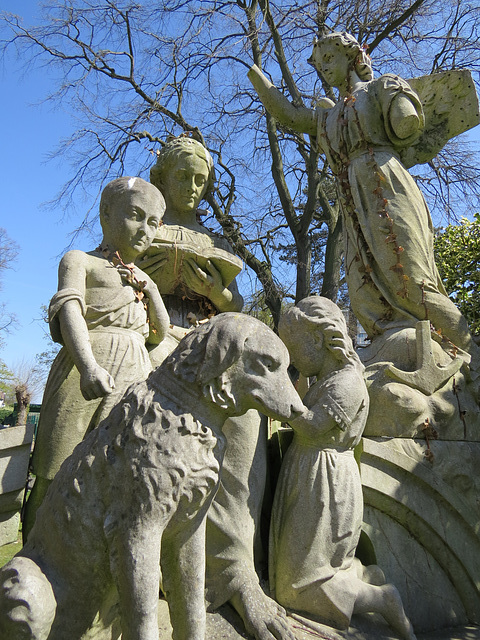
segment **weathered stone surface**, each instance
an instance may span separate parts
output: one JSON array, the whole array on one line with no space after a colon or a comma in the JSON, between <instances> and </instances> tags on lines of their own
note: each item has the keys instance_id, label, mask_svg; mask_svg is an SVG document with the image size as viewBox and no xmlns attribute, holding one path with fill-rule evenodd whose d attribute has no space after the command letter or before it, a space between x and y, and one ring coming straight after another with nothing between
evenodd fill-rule
<instances>
[{"instance_id":1,"label":"weathered stone surface","mask_svg":"<svg viewBox=\"0 0 480 640\"><path fill-rule=\"evenodd\" d=\"M249 77L268 111L282 123L298 131L315 134L337 180L347 242L345 251L346 277L353 311L371 339L391 329L414 328L417 321L428 319L446 340L444 349L449 350L448 340L467 353L466 362L474 355L474 369L480 365L478 349L472 342L466 321L446 294L435 264L433 252L433 228L428 208L418 186L400 160L401 154L417 143L425 129L425 114L422 102L409 83L396 75L387 74L374 80L370 60L357 41L346 33L332 33L316 42L310 61L341 94L335 106L319 106L316 111L294 107L268 80L257 67L251 67ZM449 87L446 77L435 76L430 82L424 79L417 84L425 91L424 101L430 121L446 118L443 96L434 92L435 82ZM478 121L478 104L471 83L466 100L461 107L470 112L465 118L465 129ZM443 127L443 145L458 129L453 125ZM465 89L467 75L454 76ZM433 135L434 125L427 137Z\"/></svg>"},{"instance_id":2,"label":"weathered stone surface","mask_svg":"<svg viewBox=\"0 0 480 640\"><path fill-rule=\"evenodd\" d=\"M416 629L425 631L454 625L480 622L480 528L479 487L480 443L435 441L429 445L433 456L429 462L425 456L425 442L396 438L362 438L361 472L365 504L363 529L374 549L375 559L384 571L387 579L394 581L402 595L406 610Z\"/></svg>"},{"instance_id":3,"label":"weathered stone surface","mask_svg":"<svg viewBox=\"0 0 480 640\"><path fill-rule=\"evenodd\" d=\"M157 606L160 581L167 598L176 638L203 640L205 629L204 585L205 569L205 516L218 484L225 443L221 430L227 416L241 415L252 407L275 419L289 420L305 410L287 374L288 352L279 338L258 320L241 314L229 313L220 315L191 332L165 362L144 381L132 385L107 418L80 443L61 468L50 487L23 550L0 571L0 637L18 637L20 628L29 630L35 640L59 640L65 638L65 629L75 640L117 639L122 631L125 639L157 640Z\"/></svg>"},{"instance_id":4,"label":"weathered stone surface","mask_svg":"<svg viewBox=\"0 0 480 640\"><path fill-rule=\"evenodd\" d=\"M156 164L151 170L151 181L165 194L166 206L164 223L140 265L154 278L162 292L172 323L167 339L149 353L154 367L162 362L178 342L192 327L219 312L242 310L243 301L234 279L242 264L224 238L212 233L197 221L202 212L198 207L212 186L214 177L213 162L207 148L192 138L181 136L168 142L160 152ZM266 480L266 418L253 410L242 416L229 419L222 428L227 444L220 487L207 517L207 600L211 609L229 601L236 607L249 629L263 635L265 627L283 637L285 620L277 604L265 595L261 588L255 567L262 559L260 540L260 520Z\"/></svg>"},{"instance_id":5,"label":"weathered stone surface","mask_svg":"<svg viewBox=\"0 0 480 640\"><path fill-rule=\"evenodd\" d=\"M155 238L141 262L141 267L155 280L161 293L166 295L165 301L170 314L172 324L177 326L170 331L175 335L178 327L189 327L217 312L240 311L244 301L238 292L235 277L241 271L243 263L234 253L225 239L211 232L197 221L197 211L200 203L213 184L214 176L213 161L207 149L199 142L192 138L181 136L168 142L158 154L157 161L150 173L151 182L163 193L166 203L164 223L158 230Z\"/></svg>"},{"instance_id":6,"label":"weathered stone surface","mask_svg":"<svg viewBox=\"0 0 480 640\"><path fill-rule=\"evenodd\" d=\"M408 83L420 98L425 116L425 128L418 141L401 153L402 161L406 167L411 167L416 164L428 162L442 149L448 140L476 126L480 123L479 105L475 87L471 74L467 69L446 71L416 78L409 79Z\"/></svg>"},{"instance_id":7,"label":"weathered stone surface","mask_svg":"<svg viewBox=\"0 0 480 640\"><path fill-rule=\"evenodd\" d=\"M20 524L20 510L19 509L0 514L0 546L17 541Z\"/></svg>"},{"instance_id":8,"label":"weathered stone surface","mask_svg":"<svg viewBox=\"0 0 480 640\"><path fill-rule=\"evenodd\" d=\"M23 501L24 492L26 484L31 447L34 430L34 426L29 424L25 426L17 426L0 429L0 546L17 541L20 520L20 511Z\"/></svg>"},{"instance_id":9,"label":"weathered stone surface","mask_svg":"<svg viewBox=\"0 0 480 640\"><path fill-rule=\"evenodd\" d=\"M381 617L374 614L360 616L353 616L351 625L348 631L340 631L300 617L294 618L288 618L290 628L296 640L314 640L320 638L327 640L399 640L397 636L387 627ZM206 637L210 640L238 640L250 638L243 630L242 621L231 607L225 605L217 612L207 614ZM480 627L467 625L454 628L441 629L431 632L417 634L417 640L480 640ZM168 620L168 609L165 600L159 602L159 640L172 640L171 626Z\"/></svg>"},{"instance_id":10,"label":"weathered stone surface","mask_svg":"<svg viewBox=\"0 0 480 640\"><path fill-rule=\"evenodd\" d=\"M302 300L283 314L278 331L289 348L292 363L306 379L315 375L316 380L302 398L308 410L290 424L294 432L293 440L283 460L274 499L270 529L269 571L272 594L288 611L292 610L339 629L348 629L354 612L376 611L404 638L414 640L412 627L404 612L398 592L392 584L387 584L381 568L374 566L362 566L355 555L361 532L363 506L362 485L353 449L359 444L368 414L368 394L363 375L364 369L353 347L342 312L333 302L316 295Z\"/></svg>"},{"instance_id":11,"label":"weathered stone surface","mask_svg":"<svg viewBox=\"0 0 480 640\"><path fill-rule=\"evenodd\" d=\"M21 425L10 427L2 427L0 430L0 451L4 451L24 445L30 446L32 441L34 430L34 424L28 424L26 425ZM6 488L2 484L2 489Z\"/></svg>"},{"instance_id":12,"label":"weathered stone surface","mask_svg":"<svg viewBox=\"0 0 480 640\"><path fill-rule=\"evenodd\" d=\"M33 525L36 511L42 501L49 484L64 461L89 430L93 429L118 401L129 384L145 378L152 369L145 343L158 344L166 334L169 322L168 315L157 288L151 279L133 264L134 260L147 249L154 237L164 211L164 201L158 190L142 179L124 177L111 182L104 189L100 204L100 219L103 231L102 245L87 253L76 250L67 252L60 262L58 291L49 305L49 323L53 339L63 345L51 368L44 395L32 463L37 479L27 504L24 529L26 535Z\"/></svg>"},{"instance_id":13,"label":"weathered stone surface","mask_svg":"<svg viewBox=\"0 0 480 640\"><path fill-rule=\"evenodd\" d=\"M435 429L437 437L442 440L480 440L480 413L472 382L466 366L459 367L462 359L457 356L454 360L436 341L431 339L428 324L423 321L425 338L418 339L420 329L391 329L375 339L369 347L359 349L359 354L366 369L365 373L370 399L370 411L364 434L371 437L379 436L424 438L424 431L426 423ZM420 351L431 358L431 370L422 368ZM453 375L447 376L452 366L459 369Z\"/></svg>"},{"instance_id":14,"label":"weathered stone surface","mask_svg":"<svg viewBox=\"0 0 480 640\"><path fill-rule=\"evenodd\" d=\"M406 168L432 158L450 138L478 124L480 119L476 92L469 72L454 71L406 81L391 73L374 80L369 59L355 39L347 34L330 34L317 42L310 61L340 93L337 104L322 102L315 112L290 104L255 66L248 75L267 109L280 122L296 130L315 135L338 181L346 240L346 276L353 311L371 339L371 345L361 351L370 400L370 412L364 433L361 469L365 503L364 527L359 551L378 563L399 589L415 628L425 630L469 622L478 623L480 614L479 531L477 488L480 429L479 393L480 351L471 336L465 319L448 298L434 262L432 221L423 197Z\"/></svg>"},{"instance_id":15,"label":"weathered stone surface","mask_svg":"<svg viewBox=\"0 0 480 640\"><path fill-rule=\"evenodd\" d=\"M25 426L17 426L0 429L0 490L1 494L6 494L20 490L25 487L30 453L34 430L34 425L29 424Z\"/></svg>"}]
</instances>

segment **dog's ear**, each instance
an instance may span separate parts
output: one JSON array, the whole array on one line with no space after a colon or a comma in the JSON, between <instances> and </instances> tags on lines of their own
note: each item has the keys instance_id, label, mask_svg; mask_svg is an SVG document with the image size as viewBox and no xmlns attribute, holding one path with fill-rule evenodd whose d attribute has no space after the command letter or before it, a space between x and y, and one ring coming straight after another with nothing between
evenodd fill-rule
<instances>
[{"instance_id":1,"label":"dog's ear","mask_svg":"<svg viewBox=\"0 0 480 640\"><path fill-rule=\"evenodd\" d=\"M228 369L241 357L246 339L252 330L252 318L238 313L222 313L199 327L183 338L179 345L164 363L172 364L175 375L188 382L206 385Z\"/></svg>"},{"instance_id":2,"label":"dog's ear","mask_svg":"<svg viewBox=\"0 0 480 640\"><path fill-rule=\"evenodd\" d=\"M205 357L198 371L197 380L202 384L206 384L217 378L241 358L246 337L243 331L233 332L230 327L225 327L224 323L219 323L213 328L208 337L205 350Z\"/></svg>"},{"instance_id":3,"label":"dog's ear","mask_svg":"<svg viewBox=\"0 0 480 640\"><path fill-rule=\"evenodd\" d=\"M165 365L171 366L175 375L182 380L191 383L195 383L197 379L200 367L205 358L206 344L206 337L212 329L209 322L199 326L193 331L184 337L176 348L165 360Z\"/></svg>"}]
</instances>

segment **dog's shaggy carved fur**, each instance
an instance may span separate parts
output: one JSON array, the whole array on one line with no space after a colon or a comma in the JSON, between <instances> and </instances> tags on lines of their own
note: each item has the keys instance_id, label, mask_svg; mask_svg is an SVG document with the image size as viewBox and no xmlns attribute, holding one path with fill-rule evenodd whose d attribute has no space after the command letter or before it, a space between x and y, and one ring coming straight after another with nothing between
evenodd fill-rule
<instances>
[{"instance_id":1,"label":"dog's shaggy carved fur","mask_svg":"<svg viewBox=\"0 0 480 640\"><path fill-rule=\"evenodd\" d=\"M241 314L226 313L191 332L165 362L144 381L131 386L109 416L75 450L63 464L37 514L37 519L23 551L0 571L0 637L18 640L112 640L122 635L123 640L158 640L157 607L160 581L168 601L175 640L203 640L205 627L204 588L205 543L204 538L205 515L218 484L224 445L221 427L227 416L240 415L251 407L285 421L304 409L287 375L288 353L278 337L259 321Z\"/></svg>"}]
</instances>

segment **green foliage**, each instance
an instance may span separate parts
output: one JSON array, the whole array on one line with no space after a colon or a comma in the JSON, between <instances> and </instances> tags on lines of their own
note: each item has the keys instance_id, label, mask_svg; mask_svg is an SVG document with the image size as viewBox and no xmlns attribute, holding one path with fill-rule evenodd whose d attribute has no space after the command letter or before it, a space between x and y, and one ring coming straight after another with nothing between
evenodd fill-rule
<instances>
[{"instance_id":1,"label":"green foliage","mask_svg":"<svg viewBox=\"0 0 480 640\"><path fill-rule=\"evenodd\" d=\"M15 397L13 388L14 386L14 376L13 372L9 370L6 364L0 359L0 392L5 393L5 400L6 404L13 404Z\"/></svg>"},{"instance_id":2,"label":"green foliage","mask_svg":"<svg viewBox=\"0 0 480 640\"><path fill-rule=\"evenodd\" d=\"M12 419L7 419L14 413L14 409L12 405L11 405L0 408L0 424L13 424L14 420Z\"/></svg>"},{"instance_id":3,"label":"green foliage","mask_svg":"<svg viewBox=\"0 0 480 640\"><path fill-rule=\"evenodd\" d=\"M434 242L435 258L439 271L450 298L454 301L469 323L471 331L474 335L480 335L480 272L479 268L480 250L480 213L476 213L473 217L473 222L463 217L459 225L450 225L438 231Z\"/></svg>"}]
</instances>

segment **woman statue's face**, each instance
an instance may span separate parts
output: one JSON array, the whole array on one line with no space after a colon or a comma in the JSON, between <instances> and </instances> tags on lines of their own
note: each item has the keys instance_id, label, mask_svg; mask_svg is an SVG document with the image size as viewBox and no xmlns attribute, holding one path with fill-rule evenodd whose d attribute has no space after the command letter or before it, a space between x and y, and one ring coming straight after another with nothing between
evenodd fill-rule
<instances>
[{"instance_id":1,"label":"woman statue's face","mask_svg":"<svg viewBox=\"0 0 480 640\"><path fill-rule=\"evenodd\" d=\"M317 70L321 73L325 80L332 86L341 90L347 85L350 68L350 59L347 55L345 50L342 46L338 46L333 43L324 44L315 46L312 56L312 62Z\"/></svg>"},{"instance_id":2,"label":"woman statue's face","mask_svg":"<svg viewBox=\"0 0 480 640\"><path fill-rule=\"evenodd\" d=\"M168 171L163 180L163 192L167 205L167 209L174 212L183 213L196 211L205 193L209 178L209 171L208 166L205 160L193 153L189 153L180 155L172 168Z\"/></svg>"}]
</instances>

